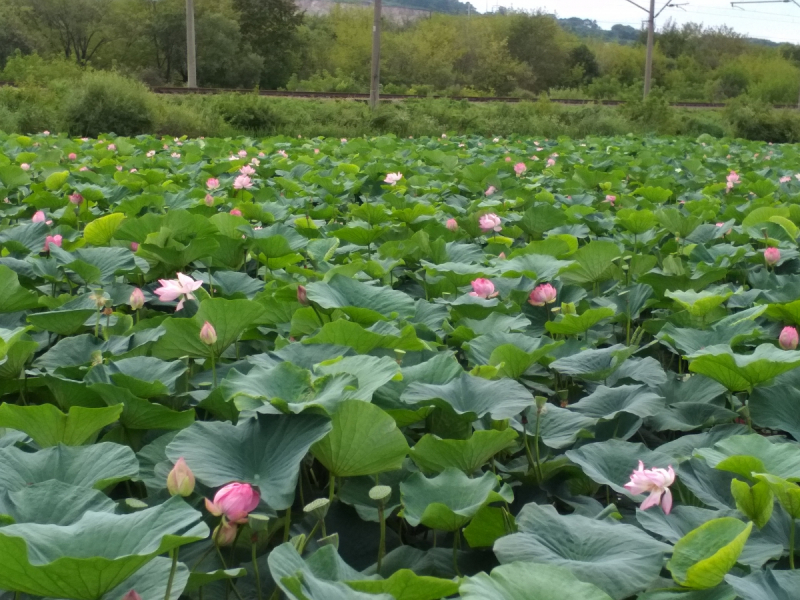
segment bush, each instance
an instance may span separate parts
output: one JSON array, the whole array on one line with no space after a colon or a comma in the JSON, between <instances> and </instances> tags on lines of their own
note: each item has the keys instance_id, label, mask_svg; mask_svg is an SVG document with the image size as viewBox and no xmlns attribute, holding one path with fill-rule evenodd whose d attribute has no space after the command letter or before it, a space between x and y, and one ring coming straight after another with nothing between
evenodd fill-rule
<instances>
[{"instance_id":1,"label":"bush","mask_svg":"<svg viewBox=\"0 0 800 600\"><path fill-rule=\"evenodd\" d=\"M277 114L269 105L267 99L254 94L224 94L214 98L212 102L213 109L226 123L237 130L253 134L268 135L275 132L280 121Z\"/></svg>"},{"instance_id":2,"label":"bush","mask_svg":"<svg viewBox=\"0 0 800 600\"><path fill-rule=\"evenodd\" d=\"M76 89L67 95L64 111L65 125L70 134L95 137L103 133L114 133L121 136L133 136L151 132L155 124L155 101L152 95L142 84L110 72L97 72L86 75Z\"/></svg>"},{"instance_id":3,"label":"bush","mask_svg":"<svg viewBox=\"0 0 800 600\"><path fill-rule=\"evenodd\" d=\"M157 104L155 133L177 137L183 136L194 137L204 136L209 137L223 137L236 134L235 130L224 122L221 116L211 111L209 107L190 102L192 98L166 98Z\"/></svg>"},{"instance_id":4,"label":"bush","mask_svg":"<svg viewBox=\"0 0 800 600\"><path fill-rule=\"evenodd\" d=\"M19 131L17 117L11 110L4 106L0 105L0 132L9 133Z\"/></svg>"},{"instance_id":5,"label":"bush","mask_svg":"<svg viewBox=\"0 0 800 600\"><path fill-rule=\"evenodd\" d=\"M743 97L732 100L726 109L726 116L731 125L734 136L751 140L760 140L777 143L794 143L800 141L800 115L793 111L785 110L776 110L769 106L747 97Z\"/></svg>"}]
</instances>

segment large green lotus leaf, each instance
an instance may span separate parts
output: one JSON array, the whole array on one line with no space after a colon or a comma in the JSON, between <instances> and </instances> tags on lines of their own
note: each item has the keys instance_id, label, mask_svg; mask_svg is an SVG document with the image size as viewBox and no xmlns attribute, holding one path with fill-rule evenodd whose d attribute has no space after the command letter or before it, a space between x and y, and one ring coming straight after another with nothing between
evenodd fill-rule
<instances>
[{"instance_id":1,"label":"large green lotus leaf","mask_svg":"<svg viewBox=\"0 0 800 600\"><path fill-rule=\"evenodd\" d=\"M60 445L30 453L14 447L0 448L0 490L18 490L35 483L43 482L52 479L76 486L103 489L113 484L131 478L138 473L138 463L133 452L129 447L111 443L99 443L88 446L74 447Z\"/></svg>"},{"instance_id":2,"label":"large green lotus leaf","mask_svg":"<svg viewBox=\"0 0 800 600\"><path fill-rule=\"evenodd\" d=\"M20 285L17 273L4 265L0 265L0 313L10 313L38 307L38 295L34 292L26 289Z\"/></svg>"},{"instance_id":3,"label":"large green lotus leaf","mask_svg":"<svg viewBox=\"0 0 800 600\"><path fill-rule=\"evenodd\" d=\"M483 506L476 514L468 525L463 530L464 536L471 548L487 548L493 546L496 540L515 531L515 521L513 515L509 514L504 507Z\"/></svg>"},{"instance_id":4,"label":"large green lotus leaf","mask_svg":"<svg viewBox=\"0 0 800 600\"><path fill-rule=\"evenodd\" d=\"M454 581L426 576L420 576L409 569L402 569L392 574L388 579L374 580L346 581L347 585L358 591L374 594L389 594L396 600L436 600L457 594L460 585Z\"/></svg>"},{"instance_id":5,"label":"large green lotus leaf","mask_svg":"<svg viewBox=\"0 0 800 600\"><path fill-rule=\"evenodd\" d=\"M134 573L127 579L105 594L100 600L118 600L131 590L135 590L142 598L164 599L172 561L165 557L156 557ZM186 588L190 577L189 568L180 561L174 575L169 600L178 600Z\"/></svg>"},{"instance_id":6,"label":"large green lotus leaf","mask_svg":"<svg viewBox=\"0 0 800 600\"><path fill-rule=\"evenodd\" d=\"M121 213L112 213L94 220L87 224L84 230L84 238L86 242L95 246L106 246L112 238L126 216Z\"/></svg>"},{"instance_id":7,"label":"large green lotus leaf","mask_svg":"<svg viewBox=\"0 0 800 600\"><path fill-rule=\"evenodd\" d=\"M733 392L751 390L755 387L799 366L800 366L800 352L783 350L771 344L762 344L750 355L735 354L729 346L721 345L706 348L689 356L691 371L714 379Z\"/></svg>"},{"instance_id":8,"label":"large green lotus leaf","mask_svg":"<svg viewBox=\"0 0 800 600\"><path fill-rule=\"evenodd\" d=\"M518 434L511 428L500 431L496 430L475 431L468 440L457 440L443 439L431 434L424 435L410 451L410 456L420 469L428 473L437 473L451 467L459 469L469 475L473 473L497 453L513 445Z\"/></svg>"},{"instance_id":9,"label":"large green lotus leaf","mask_svg":"<svg viewBox=\"0 0 800 600\"><path fill-rule=\"evenodd\" d=\"M186 363L179 361L168 362L152 357L139 356L115 361L92 368L83 381L90 383L96 382L111 383L127 389L136 396L142 398L150 398L163 395L174 394L176 381L187 370Z\"/></svg>"},{"instance_id":10,"label":"large green lotus leaf","mask_svg":"<svg viewBox=\"0 0 800 600\"><path fill-rule=\"evenodd\" d=\"M513 417L533 403L533 396L524 386L510 379L503 379L492 381L463 373L460 377L442 385L419 383L413 383L404 391L401 397L402 401L411 404L429 403L435 405L443 404L453 409L457 414L468 415L475 419L490 413L493 419L500 420Z\"/></svg>"},{"instance_id":11,"label":"large green lotus leaf","mask_svg":"<svg viewBox=\"0 0 800 600\"><path fill-rule=\"evenodd\" d=\"M0 243L10 252L22 254L33 253L37 254L41 252L46 238L50 232L50 228L43 222L38 223L25 223L12 228L8 228L0 232Z\"/></svg>"},{"instance_id":12,"label":"large green lotus leaf","mask_svg":"<svg viewBox=\"0 0 800 600\"><path fill-rule=\"evenodd\" d=\"M766 309L766 315L778 321L790 323L795 326L800 325L800 300L796 300L792 302L779 304L769 304Z\"/></svg>"},{"instance_id":13,"label":"large green lotus leaf","mask_svg":"<svg viewBox=\"0 0 800 600\"><path fill-rule=\"evenodd\" d=\"M59 526L48 524L16 524L0 528L0 558L4 567L0 573L0 588L24 592L29 594L77 600L95 600L114 588L158 555L185 544L201 540L209 535L208 527L202 522L202 514L189 506L179 497L173 497L163 504L131 514L118 515L101 512L86 512L81 519L71 525Z\"/></svg>"},{"instance_id":14,"label":"large green lotus leaf","mask_svg":"<svg viewBox=\"0 0 800 600\"><path fill-rule=\"evenodd\" d=\"M734 479L731 483L731 492L736 501L737 509L755 523L759 529L763 529L770 519L773 511L774 503L774 494L768 483L764 481L760 481L751 486L745 482Z\"/></svg>"},{"instance_id":15,"label":"large green lotus leaf","mask_svg":"<svg viewBox=\"0 0 800 600\"><path fill-rule=\"evenodd\" d=\"M343 399L356 399L366 401L371 401L374 392L389 381L403 378L396 360L388 357L358 356L331 360L318 365L314 369L317 374L330 376L343 375L354 376L357 380L359 387L355 390L349 390L343 395Z\"/></svg>"},{"instance_id":16,"label":"large green lotus leaf","mask_svg":"<svg viewBox=\"0 0 800 600\"><path fill-rule=\"evenodd\" d=\"M385 514L390 515L400 506L401 502L399 484L411 475L410 471L403 469L382 473L377 476L367 476L348 478L342 481L342 485L336 494L343 503L353 506L361 519L365 521L379 522L378 503L369 497L370 490L377 484L388 486L392 489L391 495L383 501Z\"/></svg>"},{"instance_id":17,"label":"large green lotus leaf","mask_svg":"<svg viewBox=\"0 0 800 600\"><path fill-rule=\"evenodd\" d=\"M167 447L166 455L173 463L183 457L199 481L214 489L234 481L247 482L259 487L263 501L276 510L284 510L293 504L300 464L312 444L324 437L331 428L330 420L318 415L302 414L298 415L262 415L242 420L235 426L226 422L197 422L179 433Z\"/></svg>"},{"instance_id":18,"label":"large green lotus leaf","mask_svg":"<svg viewBox=\"0 0 800 600\"><path fill-rule=\"evenodd\" d=\"M690 590L680 587L663 588L655 591L647 592L637 597L637 600L737 600L738 597L735 591L729 586L725 584L721 585L709 590Z\"/></svg>"},{"instance_id":19,"label":"large green lotus leaf","mask_svg":"<svg viewBox=\"0 0 800 600\"><path fill-rule=\"evenodd\" d=\"M259 412L278 414L280 410L272 408L272 403L279 407L286 407L293 412L300 412L307 406L319 404L314 401L315 395L310 372L289 362L283 362L271 367L254 367L245 374L233 368L222 382L221 388L227 400L234 400L239 410L255 410Z\"/></svg>"},{"instance_id":20,"label":"large green lotus leaf","mask_svg":"<svg viewBox=\"0 0 800 600\"><path fill-rule=\"evenodd\" d=\"M60 525L70 525L78 521L86 511L113 513L116 508L116 503L100 491L91 488L74 486L57 480L48 480L15 490L5 490L0 493L0 521L6 516L14 523L34 523Z\"/></svg>"},{"instance_id":21,"label":"large green lotus leaf","mask_svg":"<svg viewBox=\"0 0 800 600\"><path fill-rule=\"evenodd\" d=\"M593 433L597 420L574 412L568 409L561 408L553 404L548 404L542 412L538 413L534 407L525 412L529 422L524 426L529 435L535 436L537 432L536 425L539 420L539 428L538 433L542 443L551 448L560 449L573 445L580 438L593 438Z\"/></svg>"},{"instance_id":22,"label":"large green lotus leaf","mask_svg":"<svg viewBox=\"0 0 800 600\"><path fill-rule=\"evenodd\" d=\"M690 431L702 428L711 427L717 424L731 423L738 415L729 409L711 404L691 402L685 402L672 405L647 419L646 424L655 431Z\"/></svg>"},{"instance_id":23,"label":"large green lotus leaf","mask_svg":"<svg viewBox=\"0 0 800 600\"><path fill-rule=\"evenodd\" d=\"M596 388L594 392L574 404L570 405L570 409L589 417L601 419L610 419L622 412L632 414L643 418L655 415L664 409L664 398L650 391L645 385L628 385L611 388L601 385Z\"/></svg>"},{"instance_id":24,"label":"large green lotus leaf","mask_svg":"<svg viewBox=\"0 0 800 600\"><path fill-rule=\"evenodd\" d=\"M499 566L492 570L491 575L480 573L463 581L459 590L462 598L470 600L611 600L610 596L594 585L580 580L569 569L553 565L528 562L514 562Z\"/></svg>"},{"instance_id":25,"label":"large green lotus leaf","mask_svg":"<svg viewBox=\"0 0 800 600\"><path fill-rule=\"evenodd\" d=\"M593 381L605 380L619 368L636 351L636 347L630 347L620 344L600 349L589 349L570 355L559 358L551 363L550 367L563 374Z\"/></svg>"},{"instance_id":26,"label":"large green lotus leaf","mask_svg":"<svg viewBox=\"0 0 800 600\"><path fill-rule=\"evenodd\" d=\"M766 484L769 488L785 511L789 514L792 519L800 518L800 488L794 483L782 478L769 474L761 473L754 476L759 480L754 489L761 484ZM771 503L771 493L768 501ZM762 505L765 501L766 500L762 500Z\"/></svg>"},{"instance_id":27,"label":"large green lotus leaf","mask_svg":"<svg viewBox=\"0 0 800 600\"><path fill-rule=\"evenodd\" d=\"M669 291L665 293L665 297L673 299L680 307L694 317L703 317L719 306L732 296L733 292L726 288L720 288L718 292L711 290L706 290L698 292L692 290L684 291Z\"/></svg>"},{"instance_id":28,"label":"large green lotus leaf","mask_svg":"<svg viewBox=\"0 0 800 600\"><path fill-rule=\"evenodd\" d=\"M560 274L563 281L580 284L600 282L614 277L615 267L614 262L621 256L621 252L616 243L608 241L593 241L577 250L571 257L577 262Z\"/></svg>"},{"instance_id":29,"label":"large green lotus leaf","mask_svg":"<svg viewBox=\"0 0 800 600\"><path fill-rule=\"evenodd\" d=\"M195 409L180 411L173 410L162 404L134 396L128 389L109 383L94 383L84 389L94 393L110 406L122 405L123 409L119 420L121 425L127 429L141 430L152 429L182 429L192 424L195 420Z\"/></svg>"},{"instance_id":30,"label":"large green lotus leaf","mask_svg":"<svg viewBox=\"0 0 800 600\"><path fill-rule=\"evenodd\" d=\"M745 577L737 577L733 575L726 575L725 580L741 598L749 600L794 600L797 596L797 591L800 587L800 571L794 570L775 570L770 569L763 571L757 571Z\"/></svg>"},{"instance_id":31,"label":"large green lotus leaf","mask_svg":"<svg viewBox=\"0 0 800 600\"><path fill-rule=\"evenodd\" d=\"M585 311L580 315L563 315L560 320L546 322L545 326L548 332L557 334L570 335L575 335L586 332L590 328L604 320L615 316L615 311L611 308L592 308Z\"/></svg>"},{"instance_id":32,"label":"large green lotus leaf","mask_svg":"<svg viewBox=\"0 0 800 600\"><path fill-rule=\"evenodd\" d=\"M63 444L70 446L79 446L90 440L102 428L118 420L123 410L123 406L112 406L104 408L85 408L73 405L66 415L52 404L28 406L20 406L3 403L0 407L0 427L7 427L25 432L42 448Z\"/></svg>"},{"instance_id":33,"label":"large green lotus leaf","mask_svg":"<svg viewBox=\"0 0 800 600\"><path fill-rule=\"evenodd\" d=\"M789 432L796 440L800 441L800 393L796 386L787 384L776 384L768 387L757 387L750 395L748 402L748 408L753 423L760 426Z\"/></svg>"},{"instance_id":34,"label":"large green lotus leaf","mask_svg":"<svg viewBox=\"0 0 800 600\"><path fill-rule=\"evenodd\" d=\"M317 282L311 283L306 286L308 299L327 309L341 309L356 321L369 325L379 320L392 319L398 317L406 319L414 315L416 311L415 301L405 293L389 288L369 285L341 275L334 275L327 283ZM359 309L354 311L348 310L352 308Z\"/></svg>"},{"instance_id":35,"label":"large green lotus leaf","mask_svg":"<svg viewBox=\"0 0 800 600\"><path fill-rule=\"evenodd\" d=\"M358 354L365 354L377 348L384 348L408 351L419 351L429 349L428 345L417 337L414 327L409 325L401 330L398 335L377 333L366 329L359 324L343 319L339 319L324 325L316 335L303 339L303 344L326 344L350 347Z\"/></svg>"},{"instance_id":36,"label":"large green lotus leaf","mask_svg":"<svg viewBox=\"0 0 800 600\"><path fill-rule=\"evenodd\" d=\"M506 333L498 331L494 331L479 336L465 344L468 357L472 363L477 365L492 364L492 357L498 349L508 345L513 346L528 355L532 363L536 362L562 345L564 341L552 342L548 337L535 338L529 335L518 333Z\"/></svg>"},{"instance_id":37,"label":"large green lotus leaf","mask_svg":"<svg viewBox=\"0 0 800 600\"><path fill-rule=\"evenodd\" d=\"M593 583L616 600L622 600L647 587L659 574L663 565L663 556L670 548L634 526L590 518L576 514L561 515L550 505L526 504L517 517L518 533L501 538L495 543L494 551L501 563L512 563L516 561L528 561L566 567L581 581Z\"/></svg>"},{"instance_id":38,"label":"large green lotus leaf","mask_svg":"<svg viewBox=\"0 0 800 600\"><path fill-rule=\"evenodd\" d=\"M243 568L237 568L223 569L222 568L211 572L200 572L194 571L190 574L184 590L188 594L199 590L200 588L213 582L245 576L247 574L247 570Z\"/></svg>"},{"instance_id":39,"label":"large green lotus leaf","mask_svg":"<svg viewBox=\"0 0 800 600\"><path fill-rule=\"evenodd\" d=\"M717 345L728 345L733 347L760 335L760 328L754 321L757 317L764 313L765 307L761 305L735 314L716 322L708 329L680 328L668 322L658 333L657 337L676 347L686 355L698 352L704 348Z\"/></svg>"},{"instance_id":40,"label":"large green lotus leaf","mask_svg":"<svg viewBox=\"0 0 800 600\"><path fill-rule=\"evenodd\" d=\"M358 400L344 400L338 407L332 418L332 429L324 438L311 447L311 452L335 477L350 477L376 474L401 468L409 449L404 435L397 427L394 419L377 406Z\"/></svg>"},{"instance_id":41,"label":"large green lotus leaf","mask_svg":"<svg viewBox=\"0 0 800 600\"><path fill-rule=\"evenodd\" d=\"M42 312L27 315L27 319L30 324L43 330L50 331L63 336L70 336L84 329L89 318L98 313L93 309L78 309L76 310L61 310Z\"/></svg>"},{"instance_id":42,"label":"large green lotus leaf","mask_svg":"<svg viewBox=\"0 0 800 600\"><path fill-rule=\"evenodd\" d=\"M238 340L242 333L257 322L264 312L262 305L257 302L249 300L228 300L221 298L207 298L201 302L197 314L191 319L180 319L170 318L165 320L162 325L166 330L166 334L159 339L153 349L153 354L159 358L168 360L186 356L207 358L213 355L220 356L225 349ZM199 334L205 322L211 323L217 333L217 340L211 347L200 340Z\"/></svg>"},{"instance_id":43,"label":"large green lotus leaf","mask_svg":"<svg viewBox=\"0 0 800 600\"><path fill-rule=\"evenodd\" d=\"M394 379L377 390L373 396L373 402L380 406L395 417L399 422L406 417L416 421L422 417L415 417L416 411L411 411L406 404L401 401L401 394L409 385L416 382L434 384L444 384L460 376L463 370L455 356L449 352L438 352L430 359L411 366L403 366L400 371L402 379Z\"/></svg>"},{"instance_id":44,"label":"large green lotus leaf","mask_svg":"<svg viewBox=\"0 0 800 600\"><path fill-rule=\"evenodd\" d=\"M671 442L659 446L659 451L663 453L674 457L678 460L688 459L692 457L696 449L701 448L711 447L716 443L721 440L731 436L747 433L747 426L742 424L728 424L724 425L718 425L705 432L701 433L681 436Z\"/></svg>"},{"instance_id":45,"label":"large green lotus leaf","mask_svg":"<svg viewBox=\"0 0 800 600\"><path fill-rule=\"evenodd\" d=\"M54 250L51 245L51 254L67 268L75 272L87 283L112 283L116 274L135 271L137 267L134 255L129 249L116 247L107 248L82 248L75 251L71 256L56 246Z\"/></svg>"},{"instance_id":46,"label":"large green lotus leaf","mask_svg":"<svg viewBox=\"0 0 800 600\"><path fill-rule=\"evenodd\" d=\"M402 516L413 526L422 525L442 531L456 531L466 525L481 507L493 502L510 502L513 498L510 488L504 485L497 492L498 477L489 471L479 478L470 478L458 469L448 468L436 477L429 479L417 472L400 484L403 507Z\"/></svg>"},{"instance_id":47,"label":"large green lotus leaf","mask_svg":"<svg viewBox=\"0 0 800 600\"><path fill-rule=\"evenodd\" d=\"M734 566L742 551L753 527L752 523L745 524L739 520L729 516L709 521L686 535L675 545L672 557L667 565L677 583L692 589L710 589L721 583L730 569Z\"/></svg>"},{"instance_id":48,"label":"large green lotus leaf","mask_svg":"<svg viewBox=\"0 0 800 600\"><path fill-rule=\"evenodd\" d=\"M697 453L705 459L708 465L717 469L735 473L748 479L752 479L752 472L767 473L792 481L800 481L800 447L792 443L773 443L761 435L751 434L730 437L719 442L711 448L698 448Z\"/></svg>"},{"instance_id":49,"label":"large green lotus leaf","mask_svg":"<svg viewBox=\"0 0 800 600\"><path fill-rule=\"evenodd\" d=\"M597 483L608 485L621 494L631 497L629 492L623 487L630 479L630 475L637 467L640 460L644 463L646 468L666 468L677 461L658 451L650 450L642 444L636 444L614 439L585 445L577 449L567 451L566 456L581 467L585 474Z\"/></svg>"},{"instance_id":50,"label":"large green lotus leaf","mask_svg":"<svg viewBox=\"0 0 800 600\"><path fill-rule=\"evenodd\" d=\"M30 178L27 172L20 167L15 165L6 165L1 167L0 168L0 180L4 187L11 189L27 185L31 182Z\"/></svg>"}]
</instances>

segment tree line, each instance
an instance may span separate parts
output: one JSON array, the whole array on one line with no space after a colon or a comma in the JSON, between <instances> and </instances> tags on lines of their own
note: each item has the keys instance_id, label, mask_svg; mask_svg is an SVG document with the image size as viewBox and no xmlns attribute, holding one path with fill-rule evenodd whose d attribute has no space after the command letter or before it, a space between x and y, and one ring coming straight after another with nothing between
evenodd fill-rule
<instances>
[{"instance_id":1,"label":"tree line","mask_svg":"<svg viewBox=\"0 0 800 600\"><path fill-rule=\"evenodd\" d=\"M434 14L409 23L385 22L382 44L381 79L385 93L535 96L545 92L558 97L597 98L624 98L641 92L644 66L644 38L619 40L580 34L551 15L504 10L494 14ZM200 87L285 89L316 91L368 91L371 50L371 9L341 5L325 16L304 15L291 0L195 0L198 76ZM182 85L186 77L185 0L0 0L0 66L17 53L67 61L82 67L117 71L152 85ZM708 28L698 24L677 25L669 22L657 32L654 65L654 83L669 99L689 101L720 101L743 95L771 103L796 103L800 89L800 46L787 44L771 47L753 43L727 27Z\"/></svg>"}]
</instances>

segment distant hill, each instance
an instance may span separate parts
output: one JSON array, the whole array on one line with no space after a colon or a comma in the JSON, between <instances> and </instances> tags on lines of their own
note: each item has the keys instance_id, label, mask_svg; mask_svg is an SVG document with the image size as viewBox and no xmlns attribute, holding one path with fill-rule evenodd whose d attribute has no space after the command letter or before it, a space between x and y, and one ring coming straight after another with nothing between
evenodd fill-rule
<instances>
[{"instance_id":1,"label":"distant hill","mask_svg":"<svg viewBox=\"0 0 800 600\"><path fill-rule=\"evenodd\" d=\"M558 19L560 26L564 29L571 32L580 37L590 37L615 42L622 44L632 44L639 40L641 34L640 30L630 26L618 24L612 26L610 30L606 30L602 28L593 20L574 17L572 18L564 18Z\"/></svg>"},{"instance_id":2,"label":"distant hill","mask_svg":"<svg viewBox=\"0 0 800 600\"><path fill-rule=\"evenodd\" d=\"M447 14L466 14L470 12L475 13L476 9L471 3L458 0L383 0L383 5L386 6L407 8ZM371 1L359 0L332 0L339 2L361 4L371 4Z\"/></svg>"}]
</instances>

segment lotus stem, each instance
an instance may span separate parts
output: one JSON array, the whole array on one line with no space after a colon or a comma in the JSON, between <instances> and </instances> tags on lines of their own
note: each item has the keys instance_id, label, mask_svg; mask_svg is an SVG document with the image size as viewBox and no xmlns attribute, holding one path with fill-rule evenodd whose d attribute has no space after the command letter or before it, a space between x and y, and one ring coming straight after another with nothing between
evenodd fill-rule
<instances>
[{"instance_id":1,"label":"lotus stem","mask_svg":"<svg viewBox=\"0 0 800 600\"><path fill-rule=\"evenodd\" d=\"M329 499L330 503L332 503L334 499L335 491L335 476L331 471L330 475L329 486Z\"/></svg>"},{"instance_id":2,"label":"lotus stem","mask_svg":"<svg viewBox=\"0 0 800 600\"><path fill-rule=\"evenodd\" d=\"M380 525L380 535L378 552L377 563L377 572L380 574L383 558L385 554L385 549L386 527L385 519L384 502L380 501L378 508Z\"/></svg>"},{"instance_id":3,"label":"lotus stem","mask_svg":"<svg viewBox=\"0 0 800 600\"><path fill-rule=\"evenodd\" d=\"M217 388L217 377L215 361L215 356L212 351L210 359L211 360L212 380L212 390Z\"/></svg>"},{"instance_id":4,"label":"lotus stem","mask_svg":"<svg viewBox=\"0 0 800 600\"><path fill-rule=\"evenodd\" d=\"M262 591L260 575L259 570L257 563L256 543L257 535L253 535L251 538L251 554L253 565L254 574L256 582L257 596L258 600L262 600Z\"/></svg>"},{"instance_id":5,"label":"lotus stem","mask_svg":"<svg viewBox=\"0 0 800 600\"><path fill-rule=\"evenodd\" d=\"M286 509L285 518L284 529L283 542L285 543L289 541L290 530L291 520L291 506Z\"/></svg>"},{"instance_id":6,"label":"lotus stem","mask_svg":"<svg viewBox=\"0 0 800 600\"><path fill-rule=\"evenodd\" d=\"M795 518L791 517L790 531L789 544L789 563L790 569L794 570L795 568L794 560L795 542L795 533L796 527Z\"/></svg>"},{"instance_id":7,"label":"lotus stem","mask_svg":"<svg viewBox=\"0 0 800 600\"><path fill-rule=\"evenodd\" d=\"M171 593L178 562L178 555L180 549L176 548L171 551L172 559L172 563L168 578L167 583L164 600L170 600Z\"/></svg>"},{"instance_id":8,"label":"lotus stem","mask_svg":"<svg viewBox=\"0 0 800 600\"><path fill-rule=\"evenodd\" d=\"M455 572L458 577L461 577L462 575L459 568L458 561L458 551L460 547L460 535L461 529L456 529L453 542L453 565Z\"/></svg>"}]
</instances>

